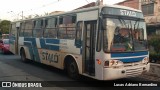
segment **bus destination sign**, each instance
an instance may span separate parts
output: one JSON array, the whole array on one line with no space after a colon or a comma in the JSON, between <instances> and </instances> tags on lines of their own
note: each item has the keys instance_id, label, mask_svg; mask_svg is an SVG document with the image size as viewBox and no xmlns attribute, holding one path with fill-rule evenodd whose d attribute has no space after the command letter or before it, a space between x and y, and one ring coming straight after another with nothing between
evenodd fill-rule
<instances>
[{"instance_id":1,"label":"bus destination sign","mask_svg":"<svg viewBox=\"0 0 160 90\"><path fill-rule=\"evenodd\" d=\"M134 11L124 10L120 10L120 14L122 15L129 16L136 17L136 12Z\"/></svg>"},{"instance_id":2,"label":"bus destination sign","mask_svg":"<svg viewBox=\"0 0 160 90\"><path fill-rule=\"evenodd\" d=\"M132 10L123 9L119 8L105 7L102 9L103 14L114 15L126 16L130 17L143 18L143 13L141 12L136 11Z\"/></svg>"}]
</instances>

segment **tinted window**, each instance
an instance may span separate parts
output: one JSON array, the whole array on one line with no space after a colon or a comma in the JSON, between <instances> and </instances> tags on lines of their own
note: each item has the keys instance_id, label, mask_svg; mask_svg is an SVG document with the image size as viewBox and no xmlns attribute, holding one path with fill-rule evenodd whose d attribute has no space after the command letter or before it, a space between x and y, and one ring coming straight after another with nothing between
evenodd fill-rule
<instances>
[{"instance_id":1,"label":"tinted window","mask_svg":"<svg viewBox=\"0 0 160 90\"><path fill-rule=\"evenodd\" d=\"M43 37L43 20L41 19L37 20L35 20L34 23L33 33L33 37Z\"/></svg>"},{"instance_id":2,"label":"tinted window","mask_svg":"<svg viewBox=\"0 0 160 90\"><path fill-rule=\"evenodd\" d=\"M47 38L56 38L57 36L57 30L56 26L57 20L56 18L49 18L45 20L45 26L44 37Z\"/></svg>"},{"instance_id":3,"label":"tinted window","mask_svg":"<svg viewBox=\"0 0 160 90\"><path fill-rule=\"evenodd\" d=\"M33 23L30 19L29 21L27 21L25 22L24 31L24 36L27 37L31 37L32 35L32 29L33 25L32 27Z\"/></svg>"},{"instance_id":4,"label":"tinted window","mask_svg":"<svg viewBox=\"0 0 160 90\"><path fill-rule=\"evenodd\" d=\"M76 28L75 30L76 24L75 25L76 20L76 16L72 15L74 16L70 16L68 15L69 16L64 16L59 18L59 23L60 21L59 25L58 36L58 38L63 39L74 39L75 38L75 34Z\"/></svg>"}]
</instances>

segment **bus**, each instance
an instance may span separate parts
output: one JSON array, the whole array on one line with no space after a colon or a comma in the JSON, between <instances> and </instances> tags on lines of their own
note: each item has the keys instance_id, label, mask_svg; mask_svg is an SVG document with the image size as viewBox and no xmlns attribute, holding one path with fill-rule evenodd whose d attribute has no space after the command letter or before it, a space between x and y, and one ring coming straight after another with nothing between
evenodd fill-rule
<instances>
[{"instance_id":1,"label":"bus","mask_svg":"<svg viewBox=\"0 0 160 90\"><path fill-rule=\"evenodd\" d=\"M65 70L68 74L69 77L76 79L80 75L81 75L99 80L113 80L122 78L135 77L149 71L150 66L149 59L149 55L147 43L146 25L144 19L144 17L141 11L131 8L123 6L113 5L104 5L100 6L97 6L75 10L67 12L46 16L35 18L23 20L12 22L10 32L10 51L13 53L21 56L22 61L26 62L31 60L48 65L52 66L59 69Z\"/></svg>"},{"instance_id":2,"label":"bus","mask_svg":"<svg viewBox=\"0 0 160 90\"><path fill-rule=\"evenodd\" d=\"M9 34L2 34L2 39L9 39Z\"/></svg>"}]
</instances>

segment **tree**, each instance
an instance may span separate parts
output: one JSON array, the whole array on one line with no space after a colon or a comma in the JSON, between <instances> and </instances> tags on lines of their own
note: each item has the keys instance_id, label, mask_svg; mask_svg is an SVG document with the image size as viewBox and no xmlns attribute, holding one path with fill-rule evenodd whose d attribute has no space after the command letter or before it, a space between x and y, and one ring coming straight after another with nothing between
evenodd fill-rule
<instances>
[{"instance_id":1,"label":"tree","mask_svg":"<svg viewBox=\"0 0 160 90\"><path fill-rule=\"evenodd\" d=\"M4 20L0 22L0 33L3 34L8 34L9 32L10 24L11 22L7 20Z\"/></svg>"},{"instance_id":2,"label":"tree","mask_svg":"<svg viewBox=\"0 0 160 90\"><path fill-rule=\"evenodd\" d=\"M151 38L149 41L149 46L153 46L154 50L157 54L160 54L160 49L159 51L160 47L160 38Z\"/></svg>"}]
</instances>

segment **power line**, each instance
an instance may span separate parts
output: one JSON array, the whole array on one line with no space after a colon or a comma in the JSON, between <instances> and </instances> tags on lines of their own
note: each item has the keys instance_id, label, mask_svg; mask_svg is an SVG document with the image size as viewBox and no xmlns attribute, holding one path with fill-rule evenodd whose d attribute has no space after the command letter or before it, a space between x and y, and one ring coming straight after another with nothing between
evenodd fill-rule
<instances>
[{"instance_id":1,"label":"power line","mask_svg":"<svg viewBox=\"0 0 160 90\"><path fill-rule=\"evenodd\" d=\"M88 3L90 2L88 0L84 0Z\"/></svg>"},{"instance_id":2,"label":"power line","mask_svg":"<svg viewBox=\"0 0 160 90\"><path fill-rule=\"evenodd\" d=\"M62 0L56 0L56 1L43 5L39 7L34 8L27 10L23 10L17 13L13 12L15 11L10 11L6 13L11 13L15 14L11 17L16 17L18 20L18 18L21 12L22 16L21 14L22 20L24 16L25 18L24 13L25 13L37 10L43 8L47 7L51 5L59 2L60 1Z\"/></svg>"},{"instance_id":3,"label":"power line","mask_svg":"<svg viewBox=\"0 0 160 90\"><path fill-rule=\"evenodd\" d=\"M52 2L41 6L36 8L24 11L25 12L27 12L40 9L46 7L50 6L51 5L59 2L60 1L62 0L58 0L53 2Z\"/></svg>"}]
</instances>

